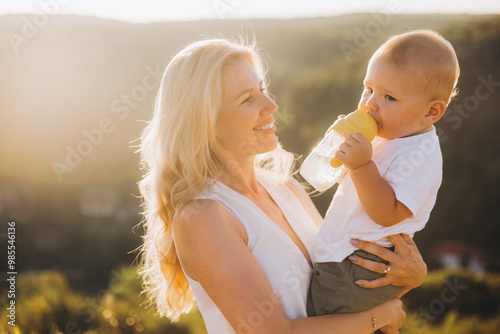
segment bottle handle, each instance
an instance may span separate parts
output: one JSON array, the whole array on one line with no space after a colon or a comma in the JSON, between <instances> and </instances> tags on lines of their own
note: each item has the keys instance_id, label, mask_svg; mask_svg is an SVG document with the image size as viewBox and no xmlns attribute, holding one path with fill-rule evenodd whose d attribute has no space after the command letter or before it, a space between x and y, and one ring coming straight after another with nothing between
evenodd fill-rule
<instances>
[{"instance_id":1,"label":"bottle handle","mask_svg":"<svg viewBox=\"0 0 500 334\"><path fill-rule=\"evenodd\" d=\"M333 157L330 161L330 165L335 168L337 168L343 165L343 163L339 161L336 157Z\"/></svg>"}]
</instances>

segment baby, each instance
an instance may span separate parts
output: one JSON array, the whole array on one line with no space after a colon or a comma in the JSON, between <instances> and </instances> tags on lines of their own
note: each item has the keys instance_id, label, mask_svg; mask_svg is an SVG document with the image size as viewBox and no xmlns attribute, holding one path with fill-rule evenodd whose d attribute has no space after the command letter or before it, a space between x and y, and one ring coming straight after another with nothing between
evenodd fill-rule
<instances>
[{"instance_id":1,"label":"baby","mask_svg":"<svg viewBox=\"0 0 500 334\"><path fill-rule=\"evenodd\" d=\"M354 283L359 280L371 280L390 274L390 265L376 256L355 248L350 242L351 238L374 242L379 245L393 249L388 236L403 233L411 235L425 226L435 202L442 178L442 159L439 141L433 124L442 117L450 100L454 96L459 72L458 60L451 44L441 36L433 31L417 30L392 37L379 48L370 59L364 81L364 88L358 107L373 116L378 125L377 136L371 144L361 133L354 133L347 138L335 155L349 171L342 179L330 206L316 241L315 262L315 274L312 279L307 306L309 316L337 313L348 313L368 310L398 295L400 288L392 285L371 289L362 288ZM373 272L351 263L350 256L357 256L388 264L384 273Z\"/></svg>"}]
</instances>

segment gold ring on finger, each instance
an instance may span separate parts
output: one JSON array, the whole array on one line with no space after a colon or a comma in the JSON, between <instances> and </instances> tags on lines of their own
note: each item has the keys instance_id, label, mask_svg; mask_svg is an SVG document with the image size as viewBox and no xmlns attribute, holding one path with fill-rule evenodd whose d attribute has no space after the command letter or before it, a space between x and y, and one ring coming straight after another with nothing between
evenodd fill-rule
<instances>
[{"instance_id":1,"label":"gold ring on finger","mask_svg":"<svg viewBox=\"0 0 500 334\"><path fill-rule=\"evenodd\" d=\"M387 267L384 271L384 274L389 275L391 270L390 265L387 265Z\"/></svg>"}]
</instances>

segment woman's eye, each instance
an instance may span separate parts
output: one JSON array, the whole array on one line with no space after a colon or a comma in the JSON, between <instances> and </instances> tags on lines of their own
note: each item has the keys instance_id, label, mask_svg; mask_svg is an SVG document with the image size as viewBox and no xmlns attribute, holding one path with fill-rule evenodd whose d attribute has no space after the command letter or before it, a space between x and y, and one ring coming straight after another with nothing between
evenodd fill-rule
<instances>
[{"instance_id":1,"label":"woman's eye","mask_svg":"<svg viewBox=\"0 0 500 334\"><path fill-rule=\"evenodd\" d=\"M373 93L373 89L369 87L364 87L364 90L371 94Z\"/></svg>"},{"instance_id":2,"label":"woman's eye","mask_svg":"<svg viewBox=\"0 0 500 334\"><path fill-rule=\"evenodd\" d=\"M386 95L385 98L390 101L395 101L397 100L393 97L389 95Z\"/></svg>"},{"instance_id":3,"label":"woman's eye","mask_svg":"<svg viewBox=\"0 0 500 334\"><path fill-rule=\"evenodd\" d=\"M241 104L253 102L253 101L255 98L255 96L253 95L251 95L245 99ZM259 88L259 90L260 92L265 94L267 95L266 87L261 87L263 88Z\"/></svg>"},{"instance_id":4,"label":"woman's eye","mask_svg":"<svg viewBox=\"0 0 500 334\"><path fill-rule=\"evenodd\" d=\"M244 100L241 104L251 102L253 100L253 96L250 96Z\"/></svg>"}]
</instances>

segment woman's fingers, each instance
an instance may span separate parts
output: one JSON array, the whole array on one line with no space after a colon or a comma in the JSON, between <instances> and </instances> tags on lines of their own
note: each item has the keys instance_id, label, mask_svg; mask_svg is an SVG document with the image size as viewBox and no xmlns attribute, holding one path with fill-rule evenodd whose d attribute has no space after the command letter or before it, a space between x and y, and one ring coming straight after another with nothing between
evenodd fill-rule
<instances>
[{"instance_id":1,"label":"woman's fingers","mask_svg":"<svg viewBox=\"0 0 500 334\"><path fill-rule=\"evenodd\" d=\"M348 257L352 262L357 264L364 268L368 269L375 272L381 273L386 273L387 269L388 269L388 265L383 263L378 262L362 258L362 257L352 255Z\"/></svg>"},{"instance_id":2,"label":"woman's fingers","mask_svg":"<svg viewBox=\"0 0 500 334\"><path fill-rule=\"evenodd\" d=\"M416 250L416 245L409 235L405 234L399 234L397 235L393 235L389 236L391 241L395 247L395 252L400 254L406 257L413 251Z\"/></svg>"},{"instance_id":3,"label":"woman's fingers","mask_svg":"<svg viewBox=\"0 0 500 334\"><path fill-rule=\"evenodd\" d=\"M402 248L408 245L407 241L403 238L401 234L396 234L398 235L390 235L389 237L391 241L396 248Z\"/></svg>"},{"instance_id":4,"label":"woman's fingers","mask_svg":"<svg viewBox=\"0 0 500 334\"><path fill-rule=\"evenodd\" d=\"M401 235L390 236L395 246L394 252L370 242L359 240L351 240L351 243L356 247L375 255L388 262L389 265L372 261L358 257L350 258L352 262L365 268L373 271L387 274L383 277L372 281L360 281L355 284L369 288L382 286L389 284L406 287L408 290L416 287L423 283L425 279L427 271L427 267L421 256L414 242L409 236Z\"/></svg>"},{"instance_id":5,"label":"woman's fingers","mask_svg":"<svg viewBox=\"0 0 500 334\"><path fill-rule=\"evenodd\" d=\"M377 245L371 242L368 242L356 239L352 239L351 244L357 248L361 249L368 252L369 253L376 255L384 260L389 262L391 263L396 261L398 256L393 252L383 247Z\"/></svg>"},{"instance_id":6,"label":"woman's fingers","mask_svg":"<svg viewBox=\"0 0 500 334\"><path fill-rule=\"evenodd\" d=\"M407 234L399 234L403 237L404 241L411 245L416 246L416 244L412 238Z\"/></svg>"},{"instance_id":7,"label":"woman's fingers","mask_svg":"<svg viewBox=\"0 0 500 334\"><path fill-rule=\"evenodd\" d=\"M358 280L354 283L357 285L364 288L370 288L368 289L376 288L392 284L391 279L387 276L386 276L373 280Z\"/></svg>"},{"instance_id":8,"label":"woman's fingers","mask_svg":"<svg viewBox=\"0 0 500 334\"><path fill-rule=\"evenodd\" d=\"M360 286L366 288L375 288L391 284L396 286L400 286L402 285L396 278L401 276L405 276L405 273L401 273L397 266L392 266L389 270L389 265L382 263L362 258L358 256L350 256L349 259L354 263L369 270L380 273L381 274L385 274L385 276L371 281L367 280L358 280L354 283Z\"/></svg>"},{"instance_id":9,"label":"woman's fingers","mask_svg":"<svg viewBox=\"0 0 500 334\"><path fill-rule=\"evenodd\" d=\"M415 243L408 234L401 234L399 235L390 236L391 240L395 246L395 252L398 256L398 267L402 269L408 278L413 277L414 279L411 285L413 287L419 286L425 279L427 272L427 267L421 256Z\"/></svg>"}]
</instances>

